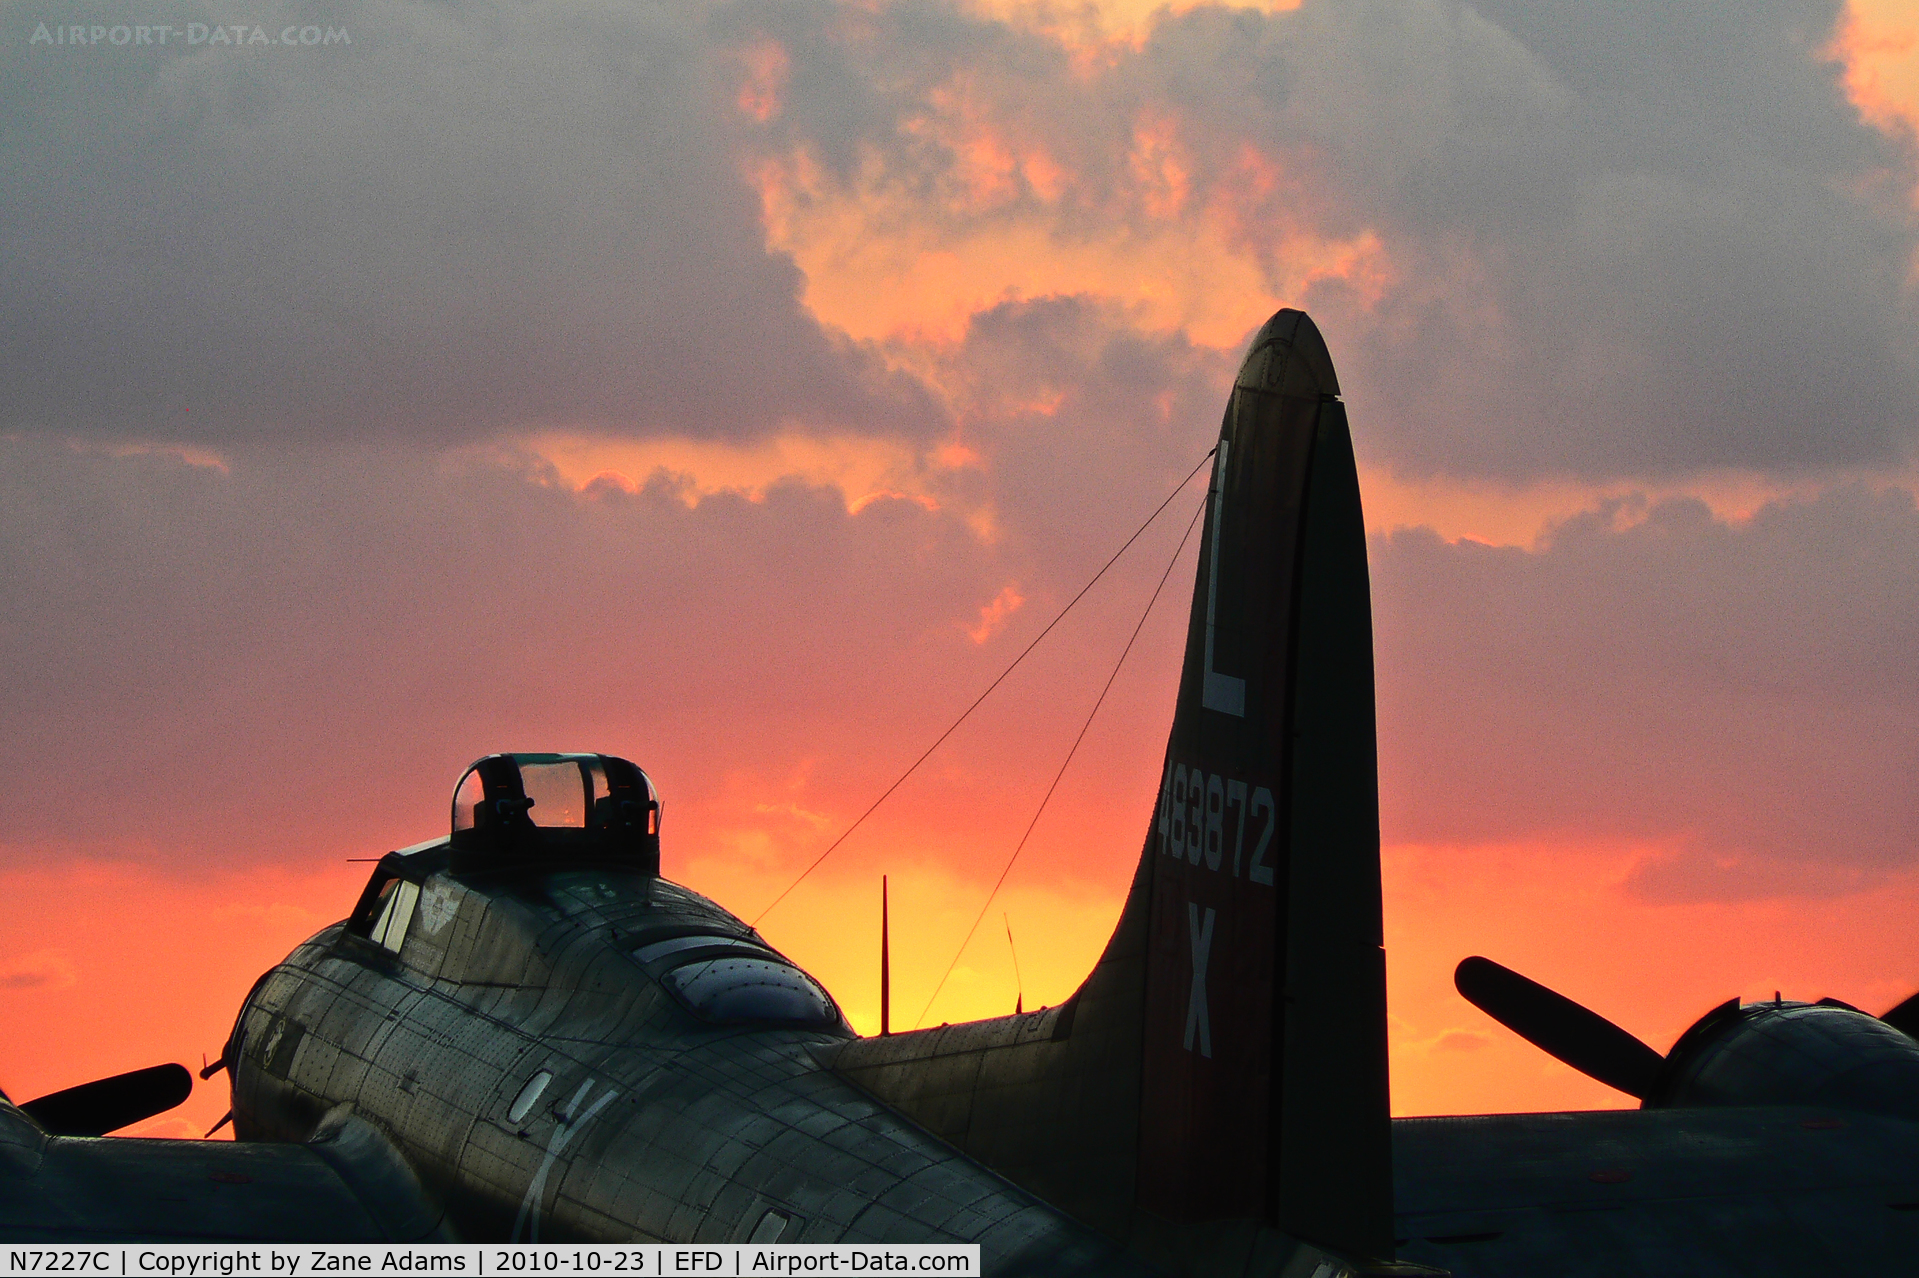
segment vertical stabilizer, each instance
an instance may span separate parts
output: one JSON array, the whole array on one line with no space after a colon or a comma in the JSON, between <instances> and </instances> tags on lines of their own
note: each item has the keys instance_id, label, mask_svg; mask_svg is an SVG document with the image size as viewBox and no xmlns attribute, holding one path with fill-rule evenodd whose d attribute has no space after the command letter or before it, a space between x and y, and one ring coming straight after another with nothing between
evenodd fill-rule
<instances>
[{"instance_id":1,"label":"vertical stabilizer","mask_svg":"<svg viewBox=\"0 0 1919 1278\"><path fill-rule=\"evenodd\" d=\"M1138 1183L1139 1206L1172 1219L1262 1218L1295 1236L1361 1255L1391 1255L1390 1160L1369 589L1355 462L1332 364L1317 329L1303 313L1282 310L1259 331L1238 377L1219 441L1178 704L1147 852L1149 921Z\"/></svg>"},{"instance_id":2,"label":"vertical stabilizer","mask_svg":"<svg viewBox=\"0 0 1919 1278\"><path fill-rule=\"evenodd\" d=\"M1356 469L1333 366L1316 326L1300 311L1280 310L1256 334L1228 404L1212 475L1177 707L1143 854L1113 939L1082 987L1063 1008L847 1045L835 1067L978 1159L1088 1222L1134 1240L1179 1272L1262 1272L1275 1267L1272 1229L1357 1259L1391 1257L1391 1179L1369 586Z\"/></svg>"}]
</instances>

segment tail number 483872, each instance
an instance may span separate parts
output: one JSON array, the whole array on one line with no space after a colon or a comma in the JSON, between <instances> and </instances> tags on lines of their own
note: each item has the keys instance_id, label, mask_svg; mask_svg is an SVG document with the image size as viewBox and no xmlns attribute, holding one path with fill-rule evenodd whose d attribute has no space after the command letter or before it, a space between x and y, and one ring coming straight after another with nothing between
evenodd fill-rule
<instances>
[{"instance_id":1,"label":"tail number 483872","mask_svg":"<svg viewBox=\"0 0 1919 1278\"><path fill-rule=\"evenodd\" d=\"M1161 852L1236 878L1242 875L1255 884L1270 886L1276 881L1271 847L1274 830L1274 800L1269 788L1262 786L1249 791L1247 782L1208 773L1197 767L1169 763L1163 780L1155 828ZM1257 834L1248 856L1248 824L1257 824ZM1230 842L1230 866L1225 857Z\"/></svg>"}]
</instances>

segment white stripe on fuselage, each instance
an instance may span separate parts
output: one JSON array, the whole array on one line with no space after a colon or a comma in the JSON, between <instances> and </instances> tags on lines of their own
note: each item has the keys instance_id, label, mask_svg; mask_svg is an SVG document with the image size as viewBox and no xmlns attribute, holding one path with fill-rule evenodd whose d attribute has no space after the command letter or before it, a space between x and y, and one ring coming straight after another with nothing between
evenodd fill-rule
<instances>
[{"instance_id":1,"label":"white stripe on fuselage","mask_svg":"<svg viewBox=\"0 0 1919 1278\"><path fill-rule=\"evenodd\" d=\"M549 1136L542 1163L531 1182L518 1214L510 1241L521 1242L522 1230L531 1225L526 1241L539 1242L540 1204L551 1169L560 1154L581 1128L619 1093L611 1087L581 1114L579 1107L594 1083L591 1077L581 1084L563 1110L557 1112L559 1118Z\"/></svg>"}]
</instances>

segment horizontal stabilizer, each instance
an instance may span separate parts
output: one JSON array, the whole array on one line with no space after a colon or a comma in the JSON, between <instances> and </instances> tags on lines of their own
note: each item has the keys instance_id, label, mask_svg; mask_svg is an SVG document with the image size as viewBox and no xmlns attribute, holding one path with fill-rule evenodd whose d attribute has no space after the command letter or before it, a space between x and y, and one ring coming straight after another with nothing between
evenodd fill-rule
<instances>
[{"instance_id":1,"label":"horizontal stabilizer","mask_svg":"<svg viewBox=\"0 0 1919 1278\"><path fill-rule=\"evenodd\" d=\"M1916 993L1882 1015L1880 1019L1912 1038L1919 1039L1919 993Z\"/></svg>"}]
</instances>

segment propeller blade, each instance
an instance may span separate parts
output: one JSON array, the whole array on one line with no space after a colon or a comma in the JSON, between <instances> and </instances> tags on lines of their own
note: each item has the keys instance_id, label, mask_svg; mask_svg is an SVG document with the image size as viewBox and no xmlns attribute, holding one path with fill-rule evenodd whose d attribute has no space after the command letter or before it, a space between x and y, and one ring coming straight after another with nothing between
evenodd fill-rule
<instances>
[{"instance_id":1,"label":"propeller blade","mask_svg":"<svg viewBox=\"0 0 1919 1278\"><path fill-rule=\"evenodd\" d=\"M1915 1039L1919 1039L1919 993L1916 993L1882 1015L1879 1019Z\"/></svg>"},{"instance_id":2,"label":"propeller blade","mask_svg":"<svg viewBox=\"0 0 1919 1278\"><path fill-rule=\"evenodd\" d=\"M100 1079L37 1098L18 1107L50 1134L61 1136L100 1136L175 1107L187 1098L192 1089L192 1073L179 1064L166 1064Z\"/></svg>"},{"instance_id":3,"label":"propeller blade","mask_svg":"<svg viewBox=\"0 0 1919 1278\"><path fill-rule=\"evenodd\" d=\"M1643 1100L1650 1093L1664 1058L1656 1051L1611 1022L1567 998L1493 961L1475 955L1460 962L1455 973L1455 985L1461 995L1491 1017L1554 1057L1606 1085Z\"/></svg>"}]
</instances>

